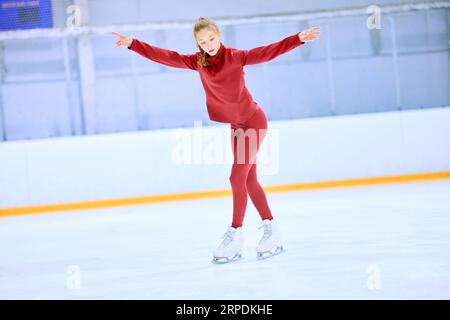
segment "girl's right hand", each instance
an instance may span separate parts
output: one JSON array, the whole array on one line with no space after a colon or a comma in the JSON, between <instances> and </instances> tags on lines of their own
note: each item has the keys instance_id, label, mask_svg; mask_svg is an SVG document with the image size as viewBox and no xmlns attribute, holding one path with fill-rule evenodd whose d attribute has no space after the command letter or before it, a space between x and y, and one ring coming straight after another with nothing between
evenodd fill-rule
<instances>
[{"instance_id":1,"label":"girl's right hand","mask_svg":"<svg viewBox=\"0 0 450 320\"><path fill-rule=\"evenodd\" d=\"M123 46L130 47L133 41L133 38L127 36L114 32L111 33L119 38L116 39L116 46Z\"/></svg>"}]
</instances>

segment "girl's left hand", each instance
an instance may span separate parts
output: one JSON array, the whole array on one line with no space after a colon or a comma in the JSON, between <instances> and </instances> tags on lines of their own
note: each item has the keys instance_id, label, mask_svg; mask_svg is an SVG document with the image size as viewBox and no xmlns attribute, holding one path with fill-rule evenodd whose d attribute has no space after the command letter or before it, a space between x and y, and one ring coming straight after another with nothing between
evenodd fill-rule
<instances>
[{"instance_id":1,"label":"girl's left hand","mask_svg":"<svg viewBox=\"0 0 450 320\"><path fill-rule=\"evenodd\" d=\"M301 32L298 34L300 41L304 42L309 41L315 40L316 39L318 34L320 34L320 27L315 27L311 28Z\"/></svg>"}]
</instances>

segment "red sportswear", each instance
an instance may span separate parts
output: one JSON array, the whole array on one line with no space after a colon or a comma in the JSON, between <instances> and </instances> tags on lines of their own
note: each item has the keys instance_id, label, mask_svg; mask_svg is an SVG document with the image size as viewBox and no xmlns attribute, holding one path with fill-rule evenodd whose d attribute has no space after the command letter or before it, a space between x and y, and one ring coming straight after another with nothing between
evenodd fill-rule
<instances>
[{"instance_id":1,"label":"red sportswear","mask_svg":"<svg viewBox=\"0 0 450 320\"><path fill-rule=\"evenodd\" d=\"M214 57L207 54L207 60L212 64L203 68L198 62L201 51L192 54L183 54L151 45L133 38L130 49L153 61L172 67L190 69L198 71L205 91L207 109L210 120L227 123L242 123L250 119L257 109L257 104L253 99L245 84L243 66L269 61L303 44L297 33L277 42L248 50L242 50L226 47L221 41L220 48Z\"/></svg>"}]
</instances>

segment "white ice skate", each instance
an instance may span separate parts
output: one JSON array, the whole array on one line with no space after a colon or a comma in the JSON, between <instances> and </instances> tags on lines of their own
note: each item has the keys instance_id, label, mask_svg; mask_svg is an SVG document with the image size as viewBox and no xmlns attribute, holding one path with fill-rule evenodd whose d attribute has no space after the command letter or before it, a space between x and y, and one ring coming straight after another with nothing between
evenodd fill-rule
<instances>
[{"instance_id":1,"label":"white ice skate","mask_svg":"<svg viewBox=\"0 0 450 320\"><path fill-rule=\"evenodd\" d=\"M242 251L243 243L242 228L240 227L238 228L228 227L227 231L224 235L223 241L213 253L213 258L212 263L218 264L229 263L238 260L242 258Z\"/></svg>"},{"instance_id":2,"label":"white ice skate","mask_svg":"<svg viewBox=\"0 0 450 320\"><path fill-rule=\"evenodd\" d=\"M281 234L275 221L267 219L263 221L263 225L259 228L264 228L264 232L262 237L256 249L257 253L257 259L265 259L279 254L286 251L285 250L282 245Z\"/></svg>"}]
</instances>

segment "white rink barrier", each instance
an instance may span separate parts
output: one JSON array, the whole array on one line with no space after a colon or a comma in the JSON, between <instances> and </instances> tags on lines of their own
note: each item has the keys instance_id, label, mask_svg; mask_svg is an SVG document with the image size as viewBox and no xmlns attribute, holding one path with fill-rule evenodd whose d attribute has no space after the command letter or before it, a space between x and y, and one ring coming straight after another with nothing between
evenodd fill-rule
<instances>
[{"instance_id":1,"label":"white rink barrier","mask_svg":"<svg viewBox=\"0 0 450 320\"><path fill-rule=\"evenodd\" d=\"M6 208L146 196L230 189L229 178L231 166L230 126L226 125L202 127L196 122L192 128L102 135L95 135L24 141L15 141L0 143L0 208ZM450 107L305 119L285 121L270 121L268 134L260 150L258 158L258 171L260 183L264 186L408 174L450 171Z\"/></svg>"}]
</instances>

